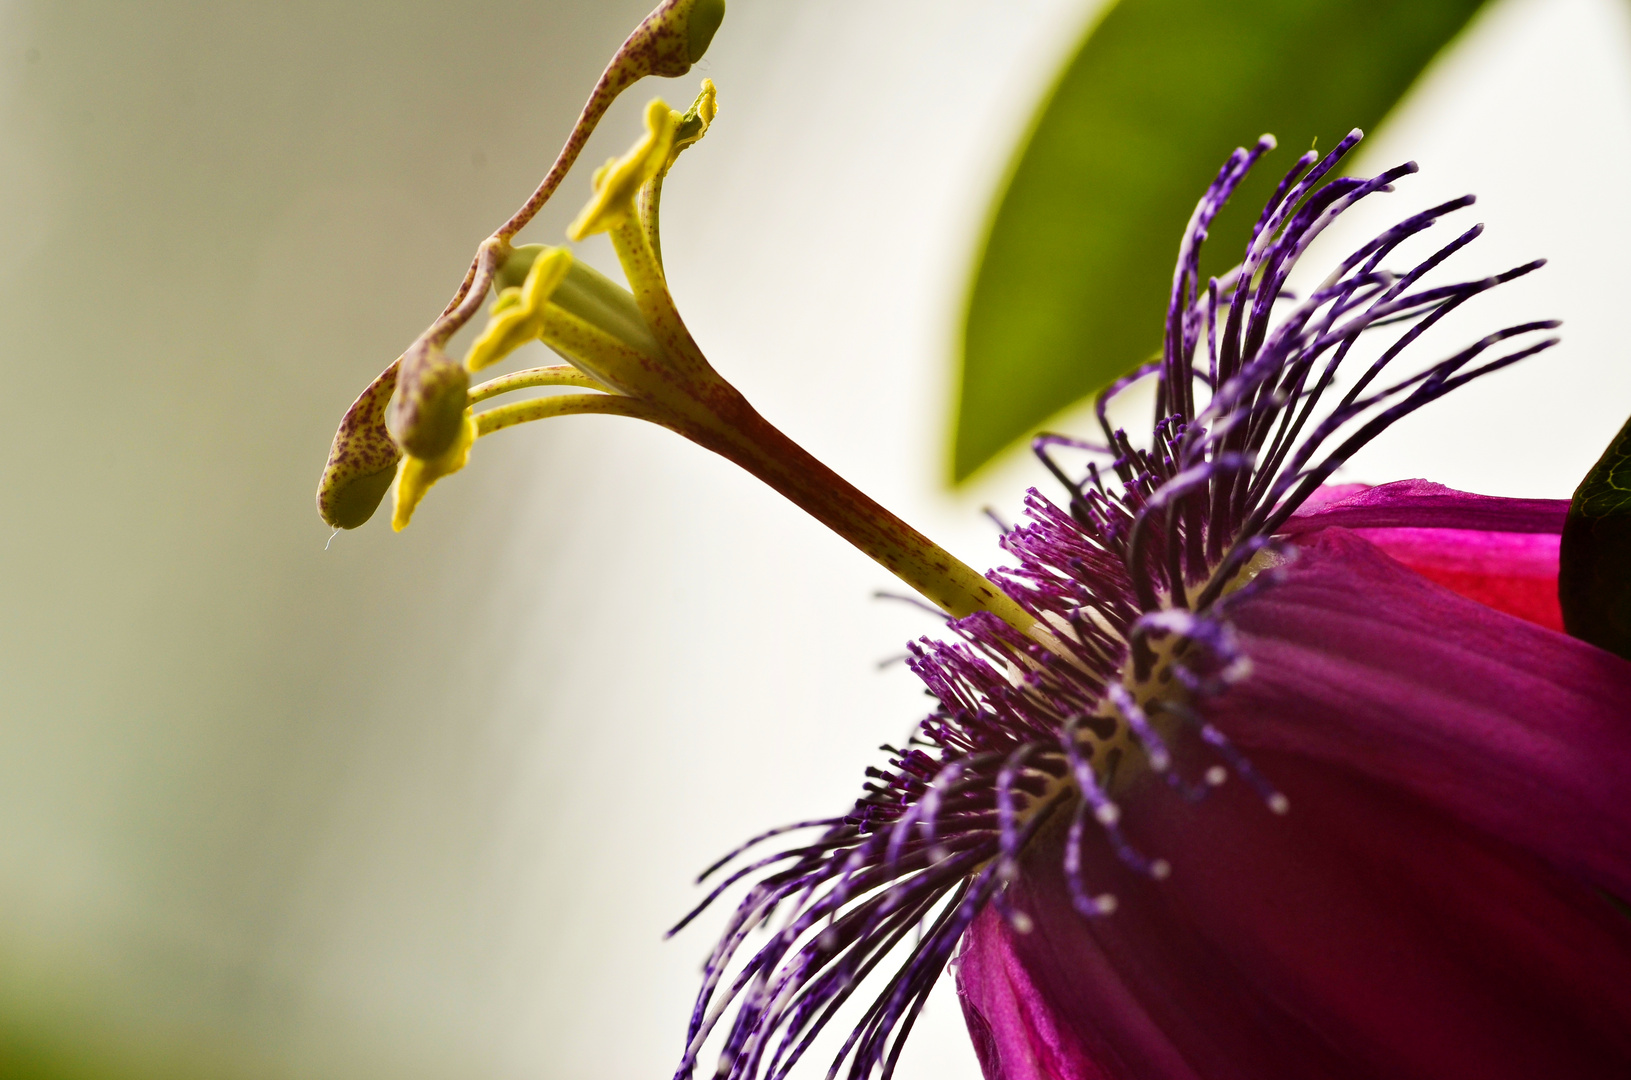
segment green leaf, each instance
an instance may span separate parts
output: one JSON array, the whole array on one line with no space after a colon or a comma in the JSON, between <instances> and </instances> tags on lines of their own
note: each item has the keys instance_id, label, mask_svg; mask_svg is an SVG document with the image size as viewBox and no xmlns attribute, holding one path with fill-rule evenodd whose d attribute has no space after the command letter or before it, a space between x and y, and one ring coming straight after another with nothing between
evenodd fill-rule
<instances>
[{"instance_id":1,"label":"green leaf","mask_svg":"<svg viewBox=\"0 0 1631 1080\"><path fill-rule=\"evenodd\" d=\"M1631 660L1631 420L1628 421L1574 493L1562 536L1558 591L1567 633Z\"/></svg>"},{"instance_id":2,"label":"green leaf","mask_svg":"<svg viewBox=\"0 0 1631 1080\"><path fill-rule=\"evenodd\" d=\"M959 481L1052 414L1099 390L1155 353L1180 236L1196 202L1233 148L1273 132L1283 149L1266 161L1211 230L1209 273L1237 263L1257 213L1287 166L1313 144L1330 147L1353 127L1373 128L1482 3L1477 0L1122 0L1092 29L1039 114L996 209L971 292L966 321L952 473Z\"/></svg>"}]
</instances>

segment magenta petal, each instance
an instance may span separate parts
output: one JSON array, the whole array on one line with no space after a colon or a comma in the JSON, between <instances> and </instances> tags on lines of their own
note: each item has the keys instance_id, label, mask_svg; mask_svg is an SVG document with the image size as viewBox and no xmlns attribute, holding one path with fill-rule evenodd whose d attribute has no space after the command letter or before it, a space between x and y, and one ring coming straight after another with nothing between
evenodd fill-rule
<instances>
[{"instance_id":1,"label":"magenta petal","mask_svg":"<svg viewBox=\"0 0 1631 1080\"><path fill-rule=\"evenodd\" d=\"M1243 746L1295 752L1393 785L1490 834L1509 839L1621 896L1631 895L1631 662L1467 600L1400 567L1366 541L1339 529L1313 536L1283 583L1240 607L1234 617L1255 665L1253 675L1206 709Z\"/></svg>"},{"instance_id":2,"label":"magenta petal","mask_svg":"<svg viewBox=\"0 0 1631 1080\"><path fill-rule=\"evenodd\" d=\"M1438 528L1366 528L1353 531L1397 560L1415 569L1425 568L1450 574L1549 578L1555 590L1561 537L1552 533L1502 532Z\"/></svg>"},{"instance_id":3,"label":"magenta petal","mask_svg":"<svg viewBox=\"0 0 1631 1080\"><path fill-rule=\"evenodd\" d=\"M1413 479L1378 486L1344 485L1322 489L1279 529L1283 535L1300 535L1332 526L1351 528L1447 528L1522 533L1560 533L1568 507L1568 500L1520 499L1501 498L1462 492L1427 480Z\"/></svg>"},{"instance_id":4,"label":"magenta petal","mask_svg":"<svg viewBox=\"0 0 1631 1080\"><path fill-rule=\"evenodd\" d=\"M1149 788L1128 801L1128 827L1139 844L1172 860L1172 877L1159 883L1136 877L1097 842L1082 852L1089 883L1115 891L1121 906L1109 917L1085 920L1071 908L1061 869L1061 829L1029 850L1009 899L1034 925L1022 935L989 910L970 932L959 980L967 1011L977 1016L988 1080L1179 1080L1296 1080L1324 1078L1524 1080L1554 1076L1586 1080L1631 1076L1631 923L1594 892L1511 845L1476 833L1393 790L1290 755L1262 754L1259 762L1292 799L1291 815L1274 817L1241 784L1196 807Z\"/></svg>"},{"instance_id":5,"label":"magenta petal","mask_svg":"<svg viewBox=\"0 0 1631 1080\"><path fill-rule=\"evenodd\" d=\"M986 1080L1099 1080L1109 1076L1089 1059L1076 1035L1059 1024L1046 997L1038 989L1013 949L1010 933L994 910L986 909L967 934L958 963L957 976L963 1012ZM1101 963L1078 967L1076 977L1085 985L1114 986L1117 982L1114 972ZM1121 1024L1152 1028L1146 1017L1123 1015ZM1167 1046L1159 1030L1148 1030L1145 1037L1159 1049Z\"/></svg>"},{"instance_id":6,"label":"magenta petal","mask_svg":"<svg viewBox=\"0 0 1631 1080\"><path fill-rule=\"evenodd\" d=\"M1202 803L1190 805L1147 778L1122 798L1128 835L1147 852L1171 860L1172 879L1157 883L1133 874L1093 835L1081 853L1087 888L1119 896L1116 914L1088 921L1073 911L1061 869L1063 833L1057 828L1029 848L1009 900L1035 924L1022 935L989 910L969 932L959 984L990 1080L1339 1077L1503 1080L1547 1076L1590 1078L1631 1076L1631 923L1593 887L1631 894L1631 809L1624 798L1631 769L1631 663L1456 596L1404 569L1357 536L1335 529L1312 538L1282 584L1240 605L1235 617L1255 673L1204 710L1290 799L1290 815L1275 817L1246 785L1232 781Z\"/></svg>"}]
</instances>

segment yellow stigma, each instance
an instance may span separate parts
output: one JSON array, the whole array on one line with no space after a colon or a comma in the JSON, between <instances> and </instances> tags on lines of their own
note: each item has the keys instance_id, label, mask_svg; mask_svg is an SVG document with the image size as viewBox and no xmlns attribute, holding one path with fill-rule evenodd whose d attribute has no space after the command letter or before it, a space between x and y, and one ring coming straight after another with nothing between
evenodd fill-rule
<instances>
[{"instance_id":1,"label":"yellow stigma","mask_svg":"<svg viewBox=\"0 0 1631 1080\"><path fill-rule=\"evenodd\" d=\"M476 421L467 409L460 428L453 442L440 456L429 460L404 455L398 474L392 521L393 530L399 532L406 528L418 504L436 481L463 468L467 462L470 450L477 435Z\"/></svg>"},{"instance_id":2,"label":"yellow stigma","mask_svg":"<svg viewBox=\"0 0 1631 1080\"><path fill-rule=\"evenodd\" d=\"M489 322L466 356L465 366L469 372L479 371L496 363L524 344L539 337L542 330L546 304L571 269L573 258L567 248L546 248L534 259L522 285L503 289L492 307Z\"/></svg>"},{"instance_id":3,"label":"yellow stigma","mask_svg":"<svg viewBox=\"0 0 1631 1080\"><path fill-rule=\"evenodd\" d=\"M672 167L680 152L699 141L707 132L718 112L716 87L710 79L704 79L698 96L685 114L674 113L676 129L672 148L665 163L663 172Z\"/></svg>"},{"instance_id":4,"label":"yellow stigma","mask_svg":"<svg viewBox=\"0 0 1631 1080\"><path fill-rule=\"evenodd\" d=\"M660 99L652 99L645 112L646 133L625 156L609 161L593 175L594 197L567 230L568 239L578 241L600 232L609 231L621 225L636 213L636 199L641 188L665 169L669 162L680 117Z\"/></svg>"}]
</instances>

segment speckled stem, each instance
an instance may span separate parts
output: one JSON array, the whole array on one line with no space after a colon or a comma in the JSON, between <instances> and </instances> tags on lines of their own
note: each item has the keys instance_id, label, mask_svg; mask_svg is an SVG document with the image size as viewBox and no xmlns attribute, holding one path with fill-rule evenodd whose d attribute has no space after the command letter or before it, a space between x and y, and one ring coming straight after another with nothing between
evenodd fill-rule
<instances>
[{"instance_id":1,"label":"speckled stem","mask_svg":"<svg viewBox=\"0 0 1631 1080\"><path fill-rule=\"evenodd\" d=\"M629 36L610 60L589 96L578 119L547 175L520 208L481 245L458 289L434 325L423 336L442 345L467 322L479 308L496 271L510 251L510 241L536 216L571 170L593 132L616 98L627 88L648 75L677 76L685 73L690 65L684 31L666 17L675 3L660 4Z\"/></svg>"}]
</instances>

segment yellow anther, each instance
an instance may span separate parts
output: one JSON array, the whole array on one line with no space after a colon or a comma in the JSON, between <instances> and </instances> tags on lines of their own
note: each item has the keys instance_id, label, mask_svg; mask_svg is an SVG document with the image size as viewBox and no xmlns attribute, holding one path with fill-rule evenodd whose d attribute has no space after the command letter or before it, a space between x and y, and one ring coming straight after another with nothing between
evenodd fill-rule
<instances>
[{"instance_id":1,"label":"yellow anther","mask_svg":"<svg viewBox=\"0 0 1631 1080\"><path fill-rule=\"evenodd\" d=\"M446 451L436 458L428 460L405 455L399 468L392 521L393 530L399 532L406 528L417 506L434 483L443 477L458 471L464 467L477 434L477 427L471 412L466 410L457 436Z\"/></svg>"},{"instance_id":2,"label":"yellow anther","mask_svg":"<svg viewBox=\"0 0 1631 1080\"><path fill-rule=\"evenodd\" d=\"M614 58L603 81L609 76L626 85L647 74L676 77L686 74L704 55L723 19L726 7L725 0L664 0L638 27Z\"/></svg>"},{"instance_id":3,"label":"yellow anther","mask_svg":"<svg viewBox=\"0 0 1631 1080\"><path fill-rule=\"evenodd\" d=\"M378 507L395 474L401 451L385 427L384 414L396 387L399 365L394 363L365 389L345 415L335 436L320 483L317 499L320 514L325 523L335 528L353 529L366 522Z\"/></svg>"},{"instance_id":4,"label":"yellow anther","mask_svg":"<svg viewBox=\"0 0 1631 1080\"><path fill-rule=\"evenodd\" d=\"M683 9L686 21L687 43L687 57L693 64L702 58L724 17L726 5L724 0L692 0L675 6Z\"/></svg>"},{"instance_id":5,"label":"yellow anther","mask_svg":"<svg viewBox=\"0 0 1631 1080\"><path fill-rule=\"evenodd\" d=\"M522 285L503 289L492 307L488 324L471 348L464 361L467 371L474 372L492 365L529 341L536 339L541 331L545 306L572 266L572 253L564 247L544 248L536 255Z\"/></svg>"},{"instance_id":6,"label":"yellow anther","mask_svg":"<svg viewBox=\"0 0 1631 1080\"><path fill-rule=\"evenodd\" d=\"M635 214L637 196L641 188L667 166L674 143L678 115L660 99L652 99L645 112L646 133L624 157L610 161L594 174L594 197L567 230L568 238L575 241L616 228Z\"/></svg>"}]
</instances>

